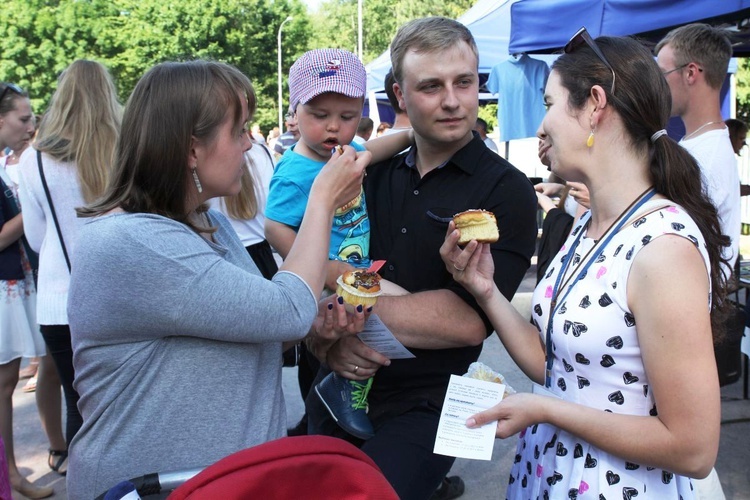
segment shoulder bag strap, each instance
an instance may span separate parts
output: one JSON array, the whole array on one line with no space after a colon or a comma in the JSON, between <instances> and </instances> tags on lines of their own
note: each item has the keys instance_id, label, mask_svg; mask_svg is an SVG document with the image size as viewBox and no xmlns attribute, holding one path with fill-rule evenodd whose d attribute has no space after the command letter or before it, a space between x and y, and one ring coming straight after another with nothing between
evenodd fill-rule
<instances>
[{"instance_id":1,"label":"shoulder bag strap","mask_svg":"<svg viewBox=\"0 0 750 500\"><path fill-rule=\"evenodd\" d=\"M55 225L62 249L69 272L71 271L71 265L57 217L43 170L41 151L37 150L37 160L40 177Z\"/></svg>"}]
</instances>

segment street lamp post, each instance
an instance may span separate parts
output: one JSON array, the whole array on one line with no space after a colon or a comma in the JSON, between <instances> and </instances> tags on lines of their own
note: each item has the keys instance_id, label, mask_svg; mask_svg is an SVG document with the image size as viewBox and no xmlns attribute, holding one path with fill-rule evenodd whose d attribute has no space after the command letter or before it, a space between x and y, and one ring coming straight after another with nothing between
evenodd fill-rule
<instances>
[{"instance_id":1,"label":"street lamp post","mask_svg":"<svg viewBox=\"0 0 750 500\"><path fill-rule=\"evenodd\" d=\"M288 16L279 26L277 38L278 43L277 47L278 61L277 71L278 81L278 124L280 133L283 132L283 115L282 82L282 47L281 40L282 28L284 24L292 20L293 16Z\"/></svg>"}]
</instances>

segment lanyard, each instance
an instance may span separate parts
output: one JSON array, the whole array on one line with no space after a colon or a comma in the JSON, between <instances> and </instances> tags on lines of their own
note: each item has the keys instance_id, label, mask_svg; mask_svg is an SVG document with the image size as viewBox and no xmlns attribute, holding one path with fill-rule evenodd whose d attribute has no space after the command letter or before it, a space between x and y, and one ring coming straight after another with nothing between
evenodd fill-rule
<instances>
[{"instance_id":1,"label":"lanyard","mask_svg":"<svg viewBox=\"0 0 750 500\"><path fill-rule=\"evenodd\" d=\"M565 300L577 282L585 277L589 268L597 259L610 241L632 215L656 193L654 189L649 189L640 196L615 222L605 233L606 237L600 240L601 244L594 248L584 266L572 282L568 285L562 298L558 300L561 282L573 258L586 227L582 226L572 245L563 259L561 268L556 279L552 294L549 317L547 322L546 335L546 355L545 388L551 388L551 375L553 362L552 343L551 339L553 319L560 306Z\"/></svg>"}]
</instances>

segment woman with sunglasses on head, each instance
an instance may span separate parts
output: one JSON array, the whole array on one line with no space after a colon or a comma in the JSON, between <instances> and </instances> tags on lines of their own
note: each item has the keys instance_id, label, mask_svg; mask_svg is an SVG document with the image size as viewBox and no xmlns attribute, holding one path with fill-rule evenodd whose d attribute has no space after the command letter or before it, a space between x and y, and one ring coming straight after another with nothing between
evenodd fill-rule
<instances>
[{"instance_id":1,"label":"woman with sunglasses on head","mask_svg":"<svg viewBox=\"0 0 750 500\"><path fill-rule=\"evenodd\" d=\"M255 94L248 78L231 65L208 61L162 63L149 70L137 84L126 105L114 169L104 196L78 213L87 218L72 261L69 314L75 358L76 381L84 423L71 446L68 492L71 498L85 498L102 492L124 479L148 473L202 468L239 450L284 436L286 420L281 381L283 343L294 344L307 334L318 312L318 298L323 290L331 226L335 209L357 196L370 155L345 148L343 154L335 153L313 183L309 205L294 245L273 280L264 279L224 215L205 206L210 198L238 195L246 167L244 154L251 146L247 125L256 110ZM333 305L320 316L323 327L348 324L345 308ZM350 327L362 329L365 315L357 314Z\"/></svg>"},{"instance_id":2,"label":"woman with sunglasses on head","mask_svg":"<svg viewBox=\"0 0 750 500\"><path fill-rule=\"evenodd\" d=\"M31 358L45 355L44 342L37 326L36 309L36 291L29 257L31 253L24 241L23 216L19 213L18 190L18 164L13 164L14 153L23 151L32 137L34 130L34 118L27 93L14 84L4 83L0 85L0 149L9 148L14 152L2 158L0 164L3 194L0 215L0 294L3 298L0 302L0 434L4 443L10 483L15 490L30 498L44 498L53 495L52 488L33 485L19 471L14 457L12 396L19 378L19 368L22 357ZM37 398L41 419L51 438L51 445L65 445L61 433L61 420L59 400L59 381L53 372L54 366L45 363L40 369L37 385ZM57 405L54 405L54 391L57 391ZM12 165L6 165L10 159Z\"/></svg>"},{"instance_id":3,"label":"woman with sunglasses on head","mask_svg":"<svg viewBox=\"0 0 750 500\"><path fill-rule=\"evenodd\" d=\"M601 37L595 41L580 32L553 66L544 96L548 111L538 133L547 137L552 171L563 178L584 183L590 191L590 210L575 223L573 231L535 290L532 302L532 322L518 315L493 285L489 246L470 242L463 250L456 245L458 233L452 226L440 252L454 278L472 292L489 316L509 353L535 384L534 394L517 394L467 420L471 427L497 421L496 435L503 438L521 432L507 492L507 498L575 498L580 494L602 498L693 498L691 479L705 477L713 466L718 450L720 415L719 383L713 352L712 328L717 335L726 301L721 252L729 239L720 233L717 213L703 192L698 165L664 130L670 115L670 91L650 52L632 39Z\"/></svg>"},{"instance_id":4,"label":"woman with sunglasses on head","mask_svg":"<svg viewBox=\"0 0 750 500\"><path fill-rule=\"evenodd\" d=\"M77 405L79 397L74 387L73 355L67 313L68 292L71 270L67 259L77 246L79 230L83 222L77 219L75 209L98 198L102 194L111 168L121 117L121 110L112 78L104 66L95 61L77 60L66 68L59 77L57 89L41 122L34 145L21 158L21 200L24 207L24 226L31 247L39 253L40 265L38 281L37 313L41 331L62 383L66 406L66 422L65 443L51 448L48 462L51 469L64 475L67 470L68 447L83 422Z\"/></svg>"}]
</instances>

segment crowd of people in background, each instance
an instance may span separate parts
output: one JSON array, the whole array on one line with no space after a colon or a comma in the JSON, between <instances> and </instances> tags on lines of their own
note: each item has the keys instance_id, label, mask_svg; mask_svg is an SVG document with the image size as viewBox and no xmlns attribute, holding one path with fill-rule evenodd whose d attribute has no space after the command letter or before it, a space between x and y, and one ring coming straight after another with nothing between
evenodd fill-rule
<instances>
[{"instance_id":1,"label":"crowd of people in background","mask_svg":"<svg viewBox=\"0 0 750 500\"><path fill-rule=\"evenodd\" d=\"M533 393L515 394L466 421L469 428L495 421L497 438L520 435L506 498L567 498L589 491L604 497L703 498L720 489L713 467L718 451L721 400L712 343L722 335L735 264L739 256L740 196L750 195L750 186L741 185L735 160L746 144L747 124L720 116L719 94L733 48L722 31L700 23L674 29L651 51L629 37L592 37L581 28L554 63L543 95L547 113L538 130L540 160L550 171L550 179L535 186L499 153L486 121L478 117L478 49L471 33L461 22L433 16L401 25L390 47L392 67L383 82L395 120L377 124L363 113L366 71L355 55L341 49L317 49L302 55L289 70L290 103L283 126L264 135L253 119L258 101L251 80L231 65L213 61L163 62L146 72L122 107L111 75L101 63L77 59L62 72L48 108L38 121L26 92L12 83L0 83L0 186L4 190L0 221L0 498L9 498L11 488L31 499L52 496L53 488L32 484L19 471L13 447L13 399L22 359L34 359L36 403L49 444L48 468L67 477L68 497L88 499L126 479L157 471L201 469L237 451L293 434L323 434L349 441L373 459L400 499L445 500L462 496L463 479L449 474L455 458L432 452L449 377L465 373L493 331L534 386ZM372 308L347 309L334 291L343 272L366 268L380 260L385 293ZM460 245L452 216L470 208L494 212L501 237L497 242ZM390 360L356 337L373 313L416 358ZM307 414L296 428L287 431L281 361L292 351ZM537 252L539 258L530 319L509 304ZM687 131L678 144L665 132L670 117L681 117ZM537 249L537 208L545 211L542 239Z\"/></svg>"}]
</instances>

